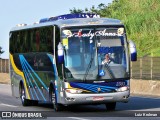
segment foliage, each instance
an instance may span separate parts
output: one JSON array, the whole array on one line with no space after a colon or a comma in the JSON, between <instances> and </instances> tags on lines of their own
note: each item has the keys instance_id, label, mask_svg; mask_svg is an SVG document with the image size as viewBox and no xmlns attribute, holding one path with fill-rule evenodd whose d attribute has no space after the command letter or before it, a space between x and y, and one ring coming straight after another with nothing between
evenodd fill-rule
<instances>
[{"instance_id":1,"label":"foliage","mask_svg":"<svg viewBox=\"0 0 160 120\"><path fill-rule=\"evenodd\" d=\"M100 3L96 9L93 5L90 9L81 10L84 12L92 12L97 13L101 15L101 17L105 17L119 19L125 24L127 30L128 38L128 39L132 39L136 44L138 52L138 56L144 56L148 55L153 56L160 56L160 0L112 0L114 1L110 4L107 5Z\"/></svg>"},{"instance_id":2,"label":"foliage","mask_svg":"<svg viewBox=\"0 0 160 120\"><path fill-rule=\"evenodd\" d=\"M0 45L0 55L4 53L4 51L2 51L2 47Z\"/></svg>"},{"instance_id":3,"label":"foliage","mask_svg":"<svg viewBox=\"0 0 160 120\"><path fill-rule=\"evenodd\" d=\"M76 9L75 6L72 10L71 8L70 11L72 13L83 13L83 10L79 9Z\"/></svg>"}]
</instances>

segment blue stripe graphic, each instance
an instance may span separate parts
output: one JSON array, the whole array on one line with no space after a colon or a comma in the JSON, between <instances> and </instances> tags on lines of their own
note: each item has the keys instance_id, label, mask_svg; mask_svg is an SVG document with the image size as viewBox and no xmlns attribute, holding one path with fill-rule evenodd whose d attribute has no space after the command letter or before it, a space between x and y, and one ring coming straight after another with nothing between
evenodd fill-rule
<instances>
[{"instance_id":1,"label":"blue stripe graphic","mask_svg":"<svg viewBox=\"0 0 160 120\"><path fill-rule=\"evenodd\" d=\"M116 89L116 87L112 87L99 85L89 84L79 83L75 85L82 86L89 86L98 87L111 89Z\"/></svg>"},{"instance_id":2,"label":"blue stripe graphic","mask_svg":"<svg viewBox=\"0 0 160 120\"><path fill-rule=\"evenodd\" d=\"M42 92L37 84L30 71L32 71L36 77L37 79L38 77L38 79L44 87L44 89L45 87L48 92L49 92L49 91L45 85L42 81L34 71L29 64L25 59L23 55L19 55L20 58L24 63L27 68L27 70L29 73L32 79L33 81L34 79L35 84L38 89L39 92L44 100L45 102L46 100ZM30 70L29 71L29 69L30 69Z\"/></svg>"},{"instance_id":3,"label":"blue stripe graphic","mask_svg":"<svg viewBox=\"0 0 160 120\"><path fill-rule=\"evenodd\" d=\"M24 73L24 67L21 59L20 57L20 60L22 67ZM29 89L30 92L33 99L34 99L34 97L32 93L31 89ZM26 79L28 85L29 85L29 81L30 80Z\"/></svg>"},{"instance_id":4,"label":"blue stripe graphic","mask_svg":"<svg viewBox=\"0 0 160 120\"><path fill-rule=\"evenodd\" d=\"M82 89L90 90L90 91L94 92L98 92L97 89L97 88L101 88L101 90L102 92L114 90L116 89L116 87L112 87L99 85L90 84L78 83L70 83L74 86L77 86L81 88Z\"/></svg>"},{"instance_id":5,"label":"blue stripe graphic","mask_svg":"<svg viewBox=\"0 0 160 120\"><path fill-rule=\"evenodd\" d=\"M29 70L24 61L22 61L24 65L23 64L24 68L23 72L27 75L27 76L29 80L35 94L38 100L39 100L39 98L32 83L30 79L29 74L26 72L25 73L24 71L26 71L27 71L31 74ZM33 78L34 82L36 81L34 80Z\"/></svg>"},{"instance_id":6,"label":"blue stripe graphic","mask_svg":"<svg viewBox=\"0 0 160 120\"><path fill-rule=\"evenodd\" d=\"M24 57L23 55L22 58L28 66L30 70L31 70L41 83L48 92L49 92L48 88L47 87L42 81L32 68L29 64Z\"/></svg>"},{"instance_id":7,"label":"blue stripe graphic","mask_svg":"<svg viewBox=\"0 0 160 120\"><path fill-rule=\"evenodd\" d=\"M80 87L84 88L93 92L97 92L97 88L99 88L100 87L101 89L102 92L104 92L106 91L102 88L99 86L99 87L92 86L94 87L91 88L87 88L89 87L86 85L80 85ZM110 91L110 89L105 89L108 91Z\"/></svg>"},{"instance_id":8,"label":"blue stripe graphic","mask_svg":"<svg viewBox=\"0 0 160 120\"><path fill-rule=\"evenodd\" d=\"M109 87L98 85L86 84L81 84L80 82L80 85L78 83L78 87L79 86L81 87L86 86L88 89L93 88L97 90L97 88L99 88L100 86L101 90L104 89L108 91L112 91L110 90L111 88ZM88 86L89 86L89 87L88 88ZM110 89L109 89L109 88L110 88Z\"/></svg>"},{"instance_id":9,"label":"blue stripe graphic","mask_svg":"<svg viewBox=\"0 0 160 120\"><path fill-rule=\"evenodd\" d=\"M84 88L93 92L97 92L97 89L93 88L93 89L90 88L89 90L87 86L81 86L79 87Z\"/></svg>"}]
</instances>

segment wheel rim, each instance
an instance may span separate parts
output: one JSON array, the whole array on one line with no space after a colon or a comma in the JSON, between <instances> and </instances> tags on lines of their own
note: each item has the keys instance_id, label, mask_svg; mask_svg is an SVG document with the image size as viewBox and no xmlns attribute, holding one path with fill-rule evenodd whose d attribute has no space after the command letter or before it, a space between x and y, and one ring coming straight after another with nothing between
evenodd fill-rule
<instances>
[{"instance_id":1,"label":"wheel rim","mask_svg":"<svg viewBox=\"0 0 160 120\"><path fill-rule=\"evenodd\" d=\"M55 104L56 100L55 99L55 95L52 91L51 98L52 96L52 103Z\"/></svg>"},{"instance_id":2,"label":"wheel rim","mask_svg":"<svg viewBox=\"0 0 160 120\"><path fill-rule=\"evenodd\" d=\"M23 88L22 89L21 94L21 99L23 103L25 99L25 92Z\"/></svg>"}]
</instances>

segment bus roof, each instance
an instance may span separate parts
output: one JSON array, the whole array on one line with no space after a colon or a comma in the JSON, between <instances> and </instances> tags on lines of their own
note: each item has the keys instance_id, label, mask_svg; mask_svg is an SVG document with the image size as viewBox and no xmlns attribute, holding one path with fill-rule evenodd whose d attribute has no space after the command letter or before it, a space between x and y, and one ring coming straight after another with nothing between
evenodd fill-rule
<instances>
[{"instance_id":1,"label":"bus roof","mask_svg":"<svg viewBox=\"0 0 160 120\"><path fill-rule=\"evenodd\" d=\"M60 28L64 27L79 26L92 26L101 25L99 26L104 25L123 25L123 24L120 20L116 19L106 18L75 18L71 19L62 19L53 21L49 21L47 22L41 23L30 25L23 24L25 25L18 27L17 26L11 29L11 33L13 31L17 31L25 29L29 29L41 27L48 26L56 25L60 27Z\"/></svg>"},{"instance_id":2,"label":"bus roof","mask_svg":"<svg viewBox=\"0 0 160 120\"><path fill-rule=\"evenodd\" d=\"M116 19L106 18L77 18L75 19L61 20L56 21L56 24L61 27L78 26L82 26L97 25L122 25L121 21Z\"/></svg>"}]
</instances>

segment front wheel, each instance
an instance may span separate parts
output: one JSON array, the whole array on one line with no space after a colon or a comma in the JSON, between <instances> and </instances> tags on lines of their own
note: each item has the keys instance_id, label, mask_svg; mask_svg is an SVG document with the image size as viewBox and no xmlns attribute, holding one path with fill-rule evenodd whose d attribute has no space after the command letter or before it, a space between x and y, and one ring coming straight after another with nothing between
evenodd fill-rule
<instances>
[{"instance_id":1,"label":"front wheel","mask_svg":"<svg viewBox=\"0 0 160 120\"><path fill-rule=\"evenodd\" d=\"M55 92L56 91L52 89L50 93L51 103L52 101L54 111L61 111L62 110L62 106L61 105L57 103L57 97Z\"/></svg>"},{"instance_id":2,"label":"front wheel","mask_svg":"<svg viewBox=\"0 0 160 120\"><path fill-rule=\"evenodd\" d=\"M106 109L109 111L114 111L116 107L116 102L110 102L106 104L104 105L106 105Z\"/></svg>"}]
</instances>

